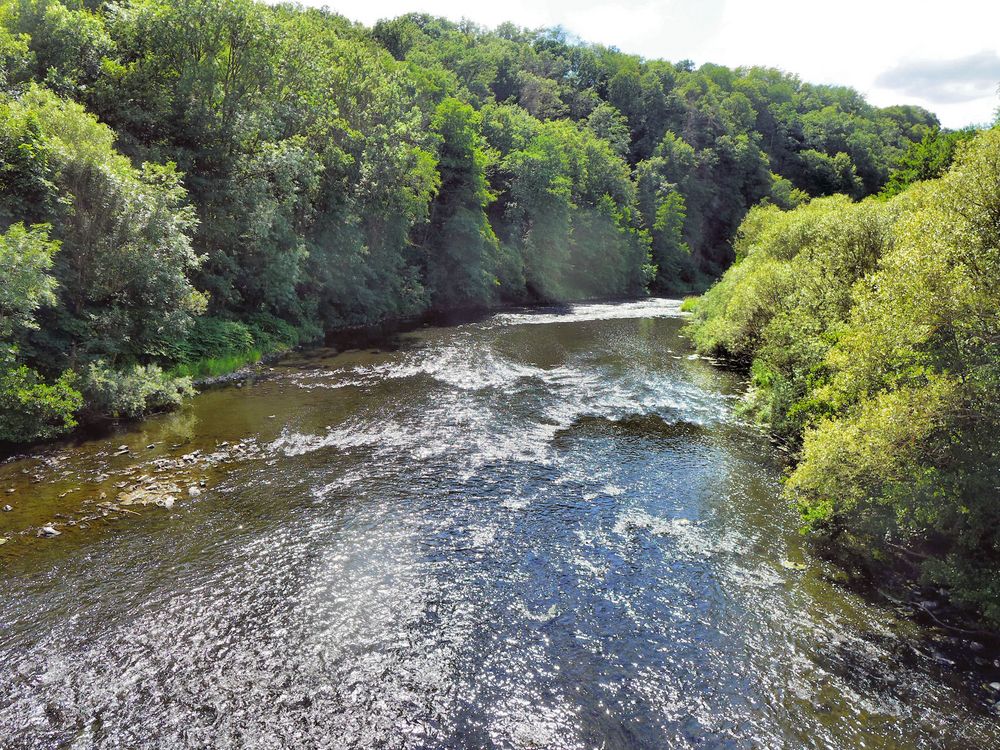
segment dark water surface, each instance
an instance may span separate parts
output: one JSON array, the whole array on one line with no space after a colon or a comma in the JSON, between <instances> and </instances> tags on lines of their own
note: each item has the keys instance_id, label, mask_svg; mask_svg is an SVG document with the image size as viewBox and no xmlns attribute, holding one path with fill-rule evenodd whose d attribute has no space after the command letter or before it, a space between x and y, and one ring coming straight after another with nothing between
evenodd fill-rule
<instances>
[{"instance_id":1,"label":"dark water surface","mask_svg":"<svg viewBox=\"0 0 1000 750\"><path fill-rule=\"evenodd\" d=\"M794 513L778 499L780 466L765 438L732 416L741 381L689 355L676 302L649 301L635 304L577 306L567 313L502 314L477 323L406 334L398 350L286 360L258 384L205 393L180 413L150 421L131 432L0 466L0 486L15 509L0 519L10 541L0 548L0 748L369 748L1000 748L1000 724L910 623L827 580L824 566L805 552ZM148 477L178 484L174 507L93 514L99 491L113 501L124 484ZM15 533L49 521L63 533L53 540ZM207 485L197 498L185 490L201 480ZM807 563L803 572L786 569L782 561Z\"/></svg>"}]
</instances>

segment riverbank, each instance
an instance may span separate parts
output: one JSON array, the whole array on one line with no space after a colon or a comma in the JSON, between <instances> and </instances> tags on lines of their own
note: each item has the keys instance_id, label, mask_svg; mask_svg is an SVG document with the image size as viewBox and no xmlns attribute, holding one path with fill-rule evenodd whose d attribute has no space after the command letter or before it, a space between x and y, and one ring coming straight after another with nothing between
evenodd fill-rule
<instances>
[{"instance_id":1,"label":"riverbank","mask_svg":"<svg viewBox=\"0 0 1000 750\"><path fill-rule=\"evenodd\" d=\"M375 324L334 328L320 335L311 330L272 326L264 333L258 328L255 335L248 331L202 334L196 349L206 356L190 360L183 368L175 368L166 372L167 376L187 379L196 392L232 385L236 386L267 375L268 368L290 354L324 347L335 352L370 346L384 346L395 336L427 326L448 326L477 321L494 314L521 310L550 309L570 309L573 305L627 303L638 298L610 298L582 299L556 303L508 304L489 307L459 308L426 312L421 315L387 319ZM82 419L74 429L51 438L22 443L0 443L0 462L28 455L46 447L110 435L120 428L137 424L153 416L169 412L181 406L179 401L171 404L169 408L161 408L132 417ZM246 328L241 322L208 320L204 321L210 329L222 326ZM233 350L227 349L227 342L245 341L247 347ZM207 352L214 352L217 356L208 356Z\"/></svg>"},{"instance_id":2,"label":"riverbank","mask_svg":"<svg viewBox=\"0 0 1000 750\"><path fill-rule=\"evenodd\" d=\"M176 410L149 414L137 419L108 420L82 425L67 436L12 449L0 459L0 467L17 464L25 481L19 486L0 487L0 501L5 492L9 503L0 502L0 544L58 536L67 531L82 531L95 524L113 523L147 509L171 509L175 503L198 494L232 463L261 458L255 441L227 440L214 444L160 436L157 427L183 420L184 409L191 404L189 399ZM230 388L243 389L282 375L282 360L304 361L362 353L366 350L393 351L399 347L398 337L430 327L450 327L482 321L494 315L528 313L545 309L551 314L567 314L578 304L624 305L632 301L616 298L562 303L558 305L504 305L489 309L471 308L432 312L417 316L387 320L374 325L345 327L328 331L323 338L295 346L288 346L253 357L254 361L241 363L233 356L216 360L234 362L233 370L192 380L197 394ZM85 471L76 476L55 470L63 464L63 455L101 445L92 458L111 463L98 471ZM34 489L41 484L50 484L49 491L41 495ZM115 468L121 462L128 466L123 472Z\"/></svg>"},{"instance_id":3,"label":"riverbank","mask_svg":"<svg viewBox=\"0 0 1000 750\"><path fill-rule=\"evenodd\" d=\"M799 509L811 539L854 573L880 581L888 567L912 571L912 577L947 592L952 601L975 612L991 631L1000 628L1000 504L996 501L1000 459L996 438L1000 425L1000 300L996 224L983 218L998 214L1000 128L973 135L959 151L951 168L938 179L922 182L890 199L853 202L842 196L819 198L788 212L761 205L751 210L736 241L737 262L694 305L689 334L700 353L737 359L747 366L751 384L741 411L792 448L794 463L782 495ZM964 207L980 207L973 217Z\"/></svg>"}]
</instances>

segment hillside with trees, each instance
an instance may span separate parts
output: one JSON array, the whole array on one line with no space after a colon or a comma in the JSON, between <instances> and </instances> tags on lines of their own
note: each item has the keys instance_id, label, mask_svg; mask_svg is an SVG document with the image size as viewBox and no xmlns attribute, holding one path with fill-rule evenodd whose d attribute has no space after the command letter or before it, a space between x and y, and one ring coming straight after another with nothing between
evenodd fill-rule
<instances>
[{"instance_id":1,"label":"hillside with trees","mask_svg":"<svg viewBox=\"0 0 1000 750\"><path fill-rule=\"evenodd\" d=\"M788 216L824 210L853 211L849 202L882 191L904 161L931 169L913 148L939 137L937 118L918 107L874 108L852 89L808 84L777 70L649 60L571 39L559 29L527 30L508 24L492 30L415 14L365 27L328 12L242 0L129 0L124 2L5 0L0 7L0 443L48 439L88 422L133 416L176 405L191 390L191 377L216 373L337 329L456 309L700 290L730 265L736 229L754 206L748 226L819 196L842 194Z\"/></svg>"}]
</instances>

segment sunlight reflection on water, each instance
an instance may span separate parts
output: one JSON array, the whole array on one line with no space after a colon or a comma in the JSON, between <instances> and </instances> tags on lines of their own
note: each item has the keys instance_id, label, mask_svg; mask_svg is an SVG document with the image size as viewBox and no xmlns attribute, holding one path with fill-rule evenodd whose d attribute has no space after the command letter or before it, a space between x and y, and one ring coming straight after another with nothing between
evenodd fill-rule
<instances>
[{"instance_id":1,"label":"sunlight reflection on water","mask_svg":"<svg viewBox=\"0 0 1000 750\"><path fill-rule=\"evenodd\" d=\"M740 381L688 355L677 301L650 301L498 315L476 324L411 333L398 351L347 354L305 367L284 366L266 383L199 396L187 414L188 429L209 455L221 444L247 440L251 448L201 497L110 530L28 550L5 568L0 639L0 736L3 747L656 748L997 748L997 720L975 705L957 680L944 679L911 626L824 579L822 566L803 549L793 512L778 499L780 467L765 439L731 416ZM107 459L82 449L64 459L72 472L105 471ZM808 562L803 573L780 567L789 558Z\"/></svg>"}]
</instances>

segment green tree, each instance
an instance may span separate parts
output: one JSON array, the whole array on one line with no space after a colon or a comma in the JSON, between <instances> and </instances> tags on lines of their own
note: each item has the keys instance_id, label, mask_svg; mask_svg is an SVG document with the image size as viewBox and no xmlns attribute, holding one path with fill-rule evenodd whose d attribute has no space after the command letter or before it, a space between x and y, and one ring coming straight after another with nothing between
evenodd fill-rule
<instances>
[{"instance_id":1,"label":"green tree","mask_svg":"<svg viewBox=\"0 0 1000 750\"><path fill-rule=\"evenodd\" d=\"M587 118L587 126L593 131L595 135L607 141L618 155L623 157L628 154L630 145L630 134L627 119L611 104L602 101L590 114Z\"/></svg>"},{"instance_id":2,"label":"green tree","mask_svg":"<svg viewBox=\"0 0 1000 750\"><path fill-rule=\"evenodd\" d=\"M58 249L58 243L50 240L48 235L49 227L39 224L27 230L21 223L10 226L0 238L0 320L0 340L10 340L16 332L38 327L35 317L36 311L44 305L55 304L56 279L49 273L53 264L53 257Z\"/></svg>"},{"instance_id":3,"label":"green tree","mask_svg":"<svg viewBox=\"0 0 1000 750\"><path fill-rule=\"evenodd\" d=\"M668 190L658 200L652 231L652 258L657 268L657 274L653 284L654 289L661 292L669 292L691 286L696 280L696 272L691 261L690 251L683 237L683 230L686 217L686 206L683 196L675 190Z\"/></svg>"},{"instance_id":4,"label":"green tree","mask_svg":"<svg viewBox=\"0 0 1000 750\"><path fill-rule=\"evenodd\" d=\"M948 588L955 599L972 606L993 623L1000 622L997 582L1000 578L1000 511L993 499L1000 460L994 435L1000 427L1000 183L1000 129L980 133L958 149L952 168L941 178L917 183L893 198L853 203L843 196L815 200L790 212L768 205L751 210L741 229L736 264L695 306L691 332L700 350L733 355L751 364L752 386L744 407L792 445L799 460L786 486L786 495L800 507L814 539L857 571L873 575L899 554L916 563L923 580Z\"/></svg>"},{"instance_id":5,"label":"green tree","mask_svg":"<svg viewBox=\"0 0 1000 750\"><path fill-rule=\"evenodd\" d=\"M60 416L55 417L45 410L11 427L12 434L50 437L59 422L65 430L73 419L62 408L74 402L70 386L77 381L72 374L100 359L110 368L171 360L193 317L204 308L204 299L189 282L198 261L189 242L195 220L174 167L145 164L140 170L114 150L114 133L77 104L60 99L45 89L33 86L8 108L8 144L16 151L43 154L27 182L55 199L27 210L18 199L4 200L4 211L13 218L36 218L42 212L52 228L26 230L17 223L7 233L7 246L20 260L10 265L9 287L25 305L19 317L5 310L4 319L19 320L16 345L8 345L8 402L26 406L33 399L50 403ZM44 425L33 434L30 424ZM46 385L45 378L56 378L53 386ZM31 314L31 326L23 322Z\"/></svg>"},{"instance_id":6,"label":"green tree","mask_svg":"<svg viewBox=\"0 0 1000 750\"><path fill-rule=\"evenodd\" d=\"M900 193L915 182L937 178L943 175L951 165L959 144L973 138L976 132L968 128L967 130L946 132L939 130L928 130L920 141L912 142L899 161L896 168L891 174L880 195L884 197L891 197Z\"/></svg>"},{"instance_id":7,"label":"green tree","mask_svg":"<svg viewBox=\"0 0 1000 750\"><path fill-rule=\"evenodd\" d=\"M470 106L450 97L437 107L431 122L432 131L440 138L438 165L441 178L440 187L431 207L425 246L426 260L426 283L431 295L431 304L439 309L487 305L495 299L498 241L486 217L485 209L493 198L486 180L487 155L481 129L481 116Z\"/></svg>"},{"instance_id":8,"label":"green tree","mask_svg":"<svg viewBox=\"0 0 1000 750\"><path fill-rule=\"evenodd\" d=\"M49 273L59 244L49 239L47 226L36 226L28 229L17 223L0 236L0 443L15 443L47 438L72 428L76 423L74 415L83 403L80 395L74 388L75 378L72 373L65 373L48 385L41 376L18 359L19 349L16 342L27 332L39 328L35 315L41 307L55 304L56 279Z\"/></svg>"}]
</instances>

